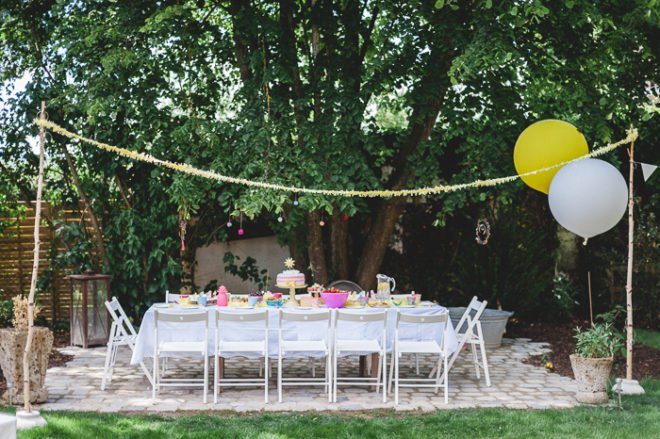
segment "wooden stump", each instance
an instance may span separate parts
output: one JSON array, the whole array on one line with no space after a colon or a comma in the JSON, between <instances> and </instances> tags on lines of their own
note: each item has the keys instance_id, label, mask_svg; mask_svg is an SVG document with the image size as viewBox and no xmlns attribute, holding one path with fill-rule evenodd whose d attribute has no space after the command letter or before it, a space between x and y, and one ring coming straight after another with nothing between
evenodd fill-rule
<instances>
[{"instance_id":1,"label":"wooden stump","mask_svg":"<svg viewBox=\"0 0 660 439\"><path fill-rule=\"evenodd\" d=\"M2 328L0 332L0 367L7 381L7 390L2 396L3 400L15 404L23 404L23 370L22 366L23 352L27 337L27 330L18 331L13 328ZM30 380L31 402L41 403L47 401L47 391L44 385L48 362L54 339L52 332L46 327L35 327L33 343L31 351L30 366L31 375Z\"/></svg>"}]
</instances>

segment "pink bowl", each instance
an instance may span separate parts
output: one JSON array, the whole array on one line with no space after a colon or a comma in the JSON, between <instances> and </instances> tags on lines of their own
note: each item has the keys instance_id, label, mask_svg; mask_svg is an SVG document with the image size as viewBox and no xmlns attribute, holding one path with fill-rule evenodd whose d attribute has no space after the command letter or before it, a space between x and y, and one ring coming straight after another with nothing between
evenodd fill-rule
<instances>
[{"instance_id":1,"label":"pink bowl","mask_svg":"<svg viewBox=\"0 0 660 439\"><path fill-rule=\"evenodd\" d=\"M345 292L341 293L321 293L322 298L328 308L342 308L344 305L348 297L349 292Z\"/></svg>"}]
</instances>

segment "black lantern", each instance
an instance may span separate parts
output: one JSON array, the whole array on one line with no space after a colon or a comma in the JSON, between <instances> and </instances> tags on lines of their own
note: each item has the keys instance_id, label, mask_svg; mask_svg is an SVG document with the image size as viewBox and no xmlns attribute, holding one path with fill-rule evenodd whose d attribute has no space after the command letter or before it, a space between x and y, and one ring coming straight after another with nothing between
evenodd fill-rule
<instances>
[{"instance_id":1,"label":"black lantern","mask_svg":"<svg viewBox=\"0 0 660 439\"><path fill-rule=\"evenodd\" d=\"M110 275L89 273L84 274L67 276L71 282L72 290L70 310L70 336L71 344L81 346L86 349L88 346L103 345L107 343L109 331L109 319L104 302L110 299Z\"/></svg>"}]
</instances>

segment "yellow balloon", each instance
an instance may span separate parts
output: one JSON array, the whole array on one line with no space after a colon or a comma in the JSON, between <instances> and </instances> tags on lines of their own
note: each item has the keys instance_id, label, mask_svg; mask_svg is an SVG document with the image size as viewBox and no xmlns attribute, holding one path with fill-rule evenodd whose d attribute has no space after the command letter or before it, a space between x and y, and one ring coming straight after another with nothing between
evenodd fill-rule
<instances>
[{"instance_id":1,"label":"yellow balloon","mask_svg":"<svg viewBox=\"0 0 660 439\"><path fill-rule=\"evenodd\" d=\"M516 171L521 174L550 166L588 154L589 150L585 137L570 123L559 120L548 119L533 123L522 132L516 142L513 155ZM532 188L542 192L548 194L551 181L560 168L551 170L528 176L521 177L524 182Z\"/></svg>"}]
</instances>

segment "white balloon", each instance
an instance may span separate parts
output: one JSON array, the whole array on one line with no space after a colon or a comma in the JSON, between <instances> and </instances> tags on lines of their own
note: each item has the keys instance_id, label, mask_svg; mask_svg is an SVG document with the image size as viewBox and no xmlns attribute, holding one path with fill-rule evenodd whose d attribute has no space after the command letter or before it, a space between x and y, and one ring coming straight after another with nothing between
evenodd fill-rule
<instances>
[{"instance_id":1,"label":"white balloon","mask_svg":"<svg viewBox=\"0 0 660 439\"><path fill-rule=\"evenodd\" d=\"M548 196L549 207L553 215L560 225L572 232L586 239L605 232L612 228L619 222L626 210L628 194L627 184L619 171L613 166L607 162L595 159L584 159L566 165L560 169L554 177L551 183Z\"/></svg>"}]
</instances>

